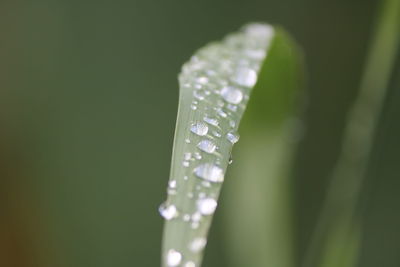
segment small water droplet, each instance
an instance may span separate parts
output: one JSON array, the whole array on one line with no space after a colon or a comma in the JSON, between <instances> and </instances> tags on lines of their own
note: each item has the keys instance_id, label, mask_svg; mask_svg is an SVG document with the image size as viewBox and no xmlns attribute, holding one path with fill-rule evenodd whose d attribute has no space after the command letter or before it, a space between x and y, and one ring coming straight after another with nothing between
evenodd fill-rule
<instances>
[{"instance_id":1,"label":"small water droplet","mask_svg":"<svg viewBox=\"0 0 400 267\"><path fill-rule=\"evenodd\" d=\"M194 97L199 100L201 101L205 99L205 96L206 94L204 90L195 90L193 93Z\"/></svg>"},{"instance_id":2,"label":"small water droplet","mask_svg":"<svg viewBox=\"0 0 400 267\"><path fill-rule=\"evenodd\" d=\"M236 76L235 74L233 81L242 86L248 87L252 87L256 84L257 80L257 75L256 71L250 68L242 66L243 67L239 67L236 71Z\"/></svg>"},{"instance_id":3,"label":"small water droplet","mask_svg":"<svg viewBox=\"0 0 400 267\"><path fill-rule=\"evenodd\" d=\"M191 251L196 253L201 251L202 250L203 250L207 243L207 240L205 238L201 237L197 238L196 238L190 243L189 248Z\"/></svg>"},{"instance_id":4,"label":"small water droplet","mask_svg":"<svg viewBox=\"0 0 400 267\"><path fill-rule=\"evenodd\" d=\"M182 164L184 167L189 167L190 163L189 161L183 161Z\"/></svg>"},{"instance_id":5,"label":"small water droplet","mask_svg":"<svg viewBox=\"0 0 400 267\"><path fill-rule=\"evenodd\" d=\"M212 125L217 126L219 125L219 123L217 119L208 117L206 117L208 116L204 117L204 121Z\"/></svg>"},{"instance_id":6,"label":"small water droplet","mask_svg":"<svg viewBox=\"0 0 400 267\"><path fill-rule=\"evenodd\" d=\"M228 164L232 164L233 162L232 154L231 153L228 161Z\"/></svg>"},{"instance_id":7,"label":"small water droplet","mask_svg":"<svg viewBox=\"0 0 400 267\"><path fill-rule=\"evenodd\" d=\"M235 112L237 111L237 106L232 104L228 104L227 108L232 111Z\"/></svg>"},{"instance_id":8,"label":"small water droplet","mask_svg":"<svg viewBox=\"0 0 400 267\"><path fill-rule=\"evenodd\" d=\"M197 106L193 104L191 106L192 111L193 110L197 110Z\"/></svg>"},{"instance_id":9,"label":"small water droplet","mask_svg":"<svg viewBox=\"0 0 400 267\"><path fill-rule=\"evenodd\" d=\"M177 208L173 205L166 205L166 203L162 203L159 208L159 212L162 217L167 220L171 220L177 217L179 213L178 212Z\"/></svg>"},{"instance_id":10,"label":"small water droplet","mask_svg":"<svg viewBox=\"0 0 400 267\"><path fill-rule=\"evenodd\" d=\"M221 183L224 179L224 174L223 170L219 167L213 164L209 163L205 163L200 165L194 169L194 174L198 177L211 182Z\"/></svg>"},{"instance_id":11,"label":"small water droplet","mask_svg":"<svg viewBox=\"0 0 400 267\"><path fill-rule=\"evenodd\" d=\"M174 189L176 189L177 185L177 181L175 180L170 180L168 184L169 188Z\"/></svg>"},{"instance_id":12,"label":"small water droplet","mask_svg":"<svg viewBox=\"0 0 400 267\"><path fill-rule=\"evenodd\" d=\"M184 160L190 160L191 158L191 153L190 152L186 152L185 154L184 152Z\"/></svg>"},{"instance_id":13,"label":"small water droplet","mask_svg":"<svg viewBox=\"0 0 400 267\"><path fill-rule=\"evenodd\" d=\"M191 143L190 139L186 138L185 141L185 143L189 143L187 144Z\"/></svg>"},{"instance_id":14,"label":"small water droplet","mask_svg":"<svg viewBox=\"0 0 400 267\"><path fill-rule=\"evenodd\" d=\"M231 121L230 119L229 124L231 128L235 128L236 124L236 122L232 120Z\"/></svg>"},{"instance_id":15,"label":"small water droplet","mask_svg":"<svg viewBox=\"0 0 400 267\"><path fill-rule=\"evenodd\" d=\"M186 222L190 221L190 215L189 214L185 214L183 217L183 220Z\"/></svg>"},{"instance_id":16,"label":"small water droplet","mask_svg":"<svg viewBox=\"0 0 400 267\"><path fill-rule=\"evenodd\" d=\"M204 187L211 187L211 183L207 181L203 181L202 184Z\"/></svg>"},{"instance_id":17,"label":"small water droplet","mask_svg":"<svg viewBox=\"0 0 400 267\"><path fill-rule=\"evenodd\" d=\"M239 89L229 86L228 86L221 89L221 95L224 99L226 101L232 104L237 104L241 102L243 98L243 94Z\"/></svg>"},{"instance_id":18,"label":"small water droplet","mask_svg":"<svg viewBox=\"0 0 400 267\"><path fill-rule=\"evenodd\" d=\"M221 134L219 132L215 131L212 132L212 133L214 136L219 138L220 136L221 138Z\"/></svg>"},{"instance_id":19,"label":"small water droplet","mask_svg":"<svg viewBox=\"0 0 400 267\"><path fill-rule=\"evenodd\" d=\"M187 262L184 266L185 267L196 267L195 263L191 261Z\"/></svg>"},{"instance_id":20,"label":"small water droplet","mask_svg":"<svg viewBox=\"0 0 400 267\"><path fill-rule=\"evenodd\" d=\"M207 140L203 140L198 143L197 147L201 150L207 153L213 153L215 151L216 147L216 146L212 141L205 139Z\"/></svg>"},{"instance_id":21,"label":"small water droplet","mask_svg":"<svg viewBox=\"0 0 400 267\"><path fill-rule=\"evenodd\" d=\"M196 80L197 82L201 84L205 84L209 82L209 79L207 77L203 76L202 77L198 77Z\"/></svg>"},{"instance_id":22,"label":"small water droplet","mask_svg":"<svg viewBox=\"0 0 400 267\"><path fill-rule=\"evenodd\" d=\"M194 155L195 158L199 160L202 158L201 154L199 152L195 152Z\"/></svg>"},{"instance_id":23,"label":"small water droplet","mask_svg":"<svg viewBox=\"0 0 400 267\"><path fill-rule=\"evenodd\" d=\"M232 132L228 132L226 136L229 141L233 144L236 144L234 143L238 142L239 138L239 135Z\"/></svg>"},{"instance_id":24,"label":"small water droplet","mask_svg":"<svg viewBox=\"0 0 400 267\"><path fill-rule=\"evenodd\" d=\"M228 117L227 116L227 112L226 114L221 108L218 108L217 111L218 115L219 115L224 118Z\"/></svg>"},{"instance_id":25,"label":"small water droplet","mask_svg":"<svg viewBox=\"0 0 400 267\"><path fill-rule=\"evenodd\" d=\"M197 212L195 212L192 216L191 218L193 222L198 222L200 221L202 216L201 213Z\"/></svg>"},{"instance_id":26,"label":"small water droplet","mask_svg":"<svg viewBox=\"0 0 400 267\"><path fill-rule=\"evenodd\" d=\"M173 249L171 249L167 252L167 256L166 260L167 264L169 267L173 267L178 266L181 262L182 258L182 254L179 252Z\"/></svg>"},{"instance_id":27,"label":"small water droplet","mask_svg":"<svg viewBox=\"0 0 400 267\"><path fill-rule=\"evenodd\" d=\"M202 199L199 199L197 203L197 206L200 213L204 215L209 215L213 214L217 206L217 202L215 199L211 198L206 198Z\"/></svg>"},{"instance_id":28,"label":"small water droplet","mask_svg":"<svg viewBox=\"0 0 400 267\"><path fill-rule=\"evenodd\" d=\"M202 136L206 135L208 132L208 127L205 123L201 122L196 122L198 123L193 124L190 129L191 131L192 132L197 135Z\"/></svg>"}]
</instances>

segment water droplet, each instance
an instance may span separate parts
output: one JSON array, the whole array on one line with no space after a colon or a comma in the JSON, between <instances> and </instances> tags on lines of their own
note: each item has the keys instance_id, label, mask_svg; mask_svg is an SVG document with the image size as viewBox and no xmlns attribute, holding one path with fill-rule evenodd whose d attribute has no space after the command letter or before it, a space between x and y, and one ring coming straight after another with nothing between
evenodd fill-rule
<instances>
[{"instance_id":1,"label":"water droplet","mask_svg":"<svg viewBox=\"0 0 400 267\"><path fill-rule=\"evenodd\" d=\"M192 132L197 135L202 136L206 135L208 132L208 127L205 123L201 122L196 122L198 123L193 124L190 129L191 131Z\"/></svg>"},{"instance_id":2,"label":"water droplet","mask_svg":"<svg viewBox=\"0 0 400 267\"><path fill-rule=\"evenodd\" d=\"M233 163L233 159L231 153L228 161L228 164L232 164Z\"/></svg>"},{"instance_id":3,"label":"water droplet","mask_svg":"<svg viewBox=\"0 0 400 267\"><path fill-rule=\"evenodd\" d=\"M213 164L207 163L200 165L194 169L194 174L200 178L211 182L215 182L218 183L223 182L224 178L224 174L223 170L219 167Z\"/></svg>"},{"instance_id":4,"label":"water droplet","mask_svg":"<svg viewBox=\"0 0 400 267\"><path fill-rule=\"evenodd\" d=\"M197 110L197 106L193 104L191 106L192 111L193 110Z\"/></svg>"},{"instance_id":5,"label":"water droplet","mask_svg":"<svg viewBox=\"0 0 400 267\"><path fill-rule=\"evenodd\" d=\"M201 150L207 153L213 153L215 151L216 147L216 146L212 141L205 139L207 140L203 140L198 143L197 147Z\"/></svg>"},{"instance_id":6,"label":"water droplet","mask_svg":"<svg viewBox=\"0 0 400 267\"><path fill-rule=\"evenodd\" d=\"M197 82L201 84L205 84L209 82L209 79L207 77L203 76L202 77L198 77L196 80Z\"/></svg>"},{"instance_id":7,"label":"water droplet","mask_svg":"<svg viewBox=\"0 0 400 267\"><path fill-rule=\"evenodd\" d=\"M237 104L241 102L243 98L243 94L239 89L229 86L228 86L221 89L221 95L224 99L226 101L232 104Z\"/></svg>"},{"instance_id":8,"label":"water droplet","mask_svg":"<svg viewBox=\"0 0 400 267\"><path fill-rule=\"evenodd\" d=\"M205 99L205 94L204 90L195 90L193 93L194 97L199 100L201 101Z\"/></svg>"},{"instance_id":9,"label":"water droplet","mask_svg":"<svg viewBox=\"0 0 400 267\"><path fill-rule=\"evenodd\" d=\"M231 121L230 119L229 124L231 128L235 128L236 124L236 122L232 120Z\"/></svg>"},{"instance_id":10,"label":"water droplet","mask_svg":"<svg viewBox=\"0 0 400 267\"><path fill-rule=\"evenodd\" d=\"M175 180L170 180L168 184L169 188L174 189L177 187L177 181Z\"/></svg>"},{"instance_id":11,"label":"water droplet","mask_svg":"<svg viewBox=\"0 0 400 267\"><path fill-rule=\"evenodd\" d=\"M189 167L190 163L189 161L183 161L182 164L184 167Z\"/></svg>"},{"instance_id":12,"label":"water droplet","mask_svg":"<svg viewBox=\"0 0 400 267\"><path fill-rule=\"evenodd\" d=\"M190 221L190 215L189 214L185 214L183 217L183 220L186 222Z\"/></svg>"},{"instance_id":13,"label":"water droplet","mask_svg":"<svg viewBox=\"0 0 400 267\"><path fill-rule=\"evenodd\" d=\"M232 111L235 112L237 111L237 106L236 105L228 104L227 108Z\"/></svg>"},{"instance_id":14,"label":"water droplet","mask_svg":"<svg viewBox=\"0 0 400 267\"><path fill-rule=\"evenodd\" d=\"M226 114L221 108L218 108L217 111L218 115L219 115L224 118L228 117L227 116L227 112Z\"/></svg>"},{"instance_id":15,"label":"water droplet","mask_svg":"<svg viewBox=\"0 0 400 267\"><path fill-rule=\"evenodd\" d=\"M235 74L233 81L242 86L248 87L252 87L256 84L257 80L257 74L254 70L247 67L239 67L236 71L236 76Z\"/></svg>"},{"instance_id":16,"label":"water droplet","mask_svg":"<svg viewBox=\"0 0 400 267\"><path fill-rule=\"evenodd\" d=\"M195 212L192 216L192 221L197 222L199 222L200 221L202 216L201 213L197 212Z\"/></svg>"},{"instance_id":17,"label":"water droplet","mask_svg":"<svg viewBox=\"0 0 400 267\"><path fill-rule=\"evenodd\" d=\"M205 238L201 237L200 238L196 238L190 243L189 248L191 251L196 253L201 251L202 250L203 250L207 243L207 240Z\"/></svg>"},{"instance_id":18,"label":"water droplet","mask_svg":"<svg viewBox=\"0 0 400 267\"><path fill-rule=\"evenodd\" d=\"M232 132L228 132L226 136L229 141L233 144L236 144L234 143L238 142L239 138L239 135Z\"/></svg>"},{"instance_id":19,"label":"water droplet","mask_svg":"<svg viewBox=\"0 0 400 267\"><path fill-rule=\"evenodd\" d=\"M212 125L217 126L219 125L219 123L217 119L208 117L206 117L208 116L204 117L204 121Z\"/></svg>"},{"instance_id":20,"label":"water droplet","mask_svg":"<svg viewBox=\"0 0 400 267\"><path fill-rule=\"evenodd\" d=\"M189 152L185 153L184 154L184 160L190 160L191 158L191 153Z\"/></svg>"},{"instance_id":21,"label":"water droplet","mask_svg":"<svg viewBox=\"0 0 400 267\"><path fill-rule=\"evenodd\" d=\"M184 266L185 267L196 267L195 263L191 261L187 262Z\"/></svg>"},{"instance_id":22,"label":"water droplet","mask_svg":"<svg viewBox=\"0 0 400 267\"><path fill-rule=\"evenodd\" d=\"M182 254L179 252L173 249L171 249L167 252L167 256L166 261L168 266L173 267L178 266L181 262L182 258Z\"/></svg>"},{"instance_id":23,"label":"water droplet","mask_svg":"<svg viewBox=\"0 0 400 267\"><path fill-rule=\"evenodd\" d=\"M206 198L202 199L199 199L197 203L197 207L200 213L204 215L209 215L213 214L217 206L217 202L215 199L211 198Z\"/></svg>"},{"instance_id":24,"label":"water droplet","mask_svg":"<svg viewBox=\"0 0 400 267\"><path fill-rule=\"evenodd\" d=\"M187 144L191 143L190 139L186 138L185 141L185 143L189 143Z\"/></svg>"},{"instance_id":25,"label":"water droplet","mask_svg":"<svg viewBox=\"0 0 400 267\"><path fill-rule=\"evenodd\" d=\"M178 212L177 208L173 205L167 205L164 203L162 204L161 204L159 208L159 212L162 217L167 220L171 220L177 217L178 216Z\"/></svg>"},{"instance_id":26,"label":"water droplet","mask_svg":"<svg viewBox=\"0 0 400 267\"><path fill-rule=\"evenodd\" d=\"M215 131L212 132L212 133L214 136L219 138L220 136L221 138L221 134L219 132Z\"/></svg>"},{"instance_id":27,"label":"water droplet","mask_svg":"<svg viewBox=\"0 0 400 267\"><path fill-rule=\"evenodd\" d=\"M195 158L199 160L202 158L202 157L199 152L195 152L194 155Z\"/></svg>"}]
</instances>

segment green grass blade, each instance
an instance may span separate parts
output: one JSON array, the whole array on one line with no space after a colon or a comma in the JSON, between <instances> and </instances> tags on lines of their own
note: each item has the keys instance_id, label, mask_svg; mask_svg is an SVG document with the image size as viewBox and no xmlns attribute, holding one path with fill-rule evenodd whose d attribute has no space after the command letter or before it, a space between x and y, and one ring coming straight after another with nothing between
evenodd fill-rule
<instances>
[{"instance_id":1,"label":"green grass blade","mask_svg":"<svg viewBox=\"0 0 400 267\"><path fill-rule=\"evenodd\" d=\"M343 267L355 266L357 262L357 255L361 232L361 227L356 208L359 204L359 198L367 168L375 134L393 67L396 56L399 52L400 36L400 0L387 0L382 3L382 7L371 44L358 95L350 111L347 121L340 155L332 176L332 179L310 249L303 267L317 266L330 267L338 266Z\"/></svg>"},{"instance_id":2,"label":"green grass blade","mask_svg":"<svg viewBox=\"0 0 400 267\"><path fill-rule=\"evenodd\" d=\"M229 35L221 42L212 43L201 49L185 64L179 77L180 87L180 94L179 105L167 199L160 207L160 213L166 220L164 230L162 257L162 266L172 266L197 267L201 265L203 250L207 240L207 235L216 206L221 187L230 158L232 147L238 140L237 130L248 101L252 89L256 83L261 66L271 58L269 47L276 45L290 45L277 38L281 31L265 24L250 24L237 33ZM269 114L269 108L260 100L253 104L256 109L260 108L259 103L263 106L264 113L254 114L254 122L266 117L271 120L285 115L278 112L275 117ZM278 109L281 105L276 101Z\"/></svg>"}]
</instances>

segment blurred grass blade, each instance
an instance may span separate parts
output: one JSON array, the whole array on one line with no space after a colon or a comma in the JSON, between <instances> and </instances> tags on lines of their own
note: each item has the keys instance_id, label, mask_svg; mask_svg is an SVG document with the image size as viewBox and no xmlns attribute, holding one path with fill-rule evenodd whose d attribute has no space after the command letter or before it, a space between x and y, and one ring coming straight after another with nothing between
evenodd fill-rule
<instances>
[{"instance_id":1,"label":"blurred grass blade","mask_svg":"<svg viewBox=\"0 0 400 267\"><path fill-rule=\"evenodd\" d=\"M357 207L359 203L359 197L366 171L376 129L386 94L389 80L393 72L394 62L399 51L400 31L400 0L385 0L382 6L370 48L358 95L350 111L345 129L341 152L332 176L331 184L328 190L327 195L311 246L303 266L308 267L315 266L332 267L341 266L339 267L355 266L357 259L358 244L360 236L361 227L357 212Z\"/></svg>"},{"instance_id":2,"label":"blurred grass blade","mask_svg":"<svg viewBox=\"0 0 400 267\"><path fill-rule=\"evenodd\" d=\"M164 230L162 258L162 266L172 266L197 267L201 265L202 253L207 241L207 236L227 167L230 162L230 155L233 144L237 142L239 138L237 131L240 121L249 99L250 93L257 81L258 75L265 58L267 63L272 56L269 51L269 46L288 45L279 38L281 31L265 24L250 24L237 33L229 35L221 42L212 43L201 49L185 64L179 77L180 87L180 97L169 184L167 201L160 206L160 213L166 220ZM272 120L286 114L277 113L273 115L269 114L270 110L260 98L261 103L265 108L253 119L268 117ZM279 107L281 103L272 101Z\"/></svg>"},{"instance_id":3,"label":"blurred grass blade","mask_svg":"<svg viewBox=\"0 0 400 267\"><path fill-rule=\"evenodd\" d=\"M223 201L223 209L226 228L226 245L229 250L230 266L252 266L256 267L271 266L289 267L293 265L293 239L291 211L291 196L290 169L297 142L301 134L302 127L298 117L298 100L302 83L301 70L301 54L292 40L282 30L277 29L274 41L271 46L269 56L261 70L260 78L253 93L240 127L240 131L243 137L235 150L234 156L235 162L229 172L230 179L227 181Z\"/></svg>"}]
</instances>

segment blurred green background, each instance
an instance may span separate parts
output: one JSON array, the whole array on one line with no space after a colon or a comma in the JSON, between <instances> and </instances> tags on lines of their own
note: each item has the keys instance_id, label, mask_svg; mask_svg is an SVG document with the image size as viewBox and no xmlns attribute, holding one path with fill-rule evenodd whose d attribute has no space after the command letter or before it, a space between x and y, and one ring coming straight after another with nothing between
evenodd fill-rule
<instances>
[{"instance_id":1,"label":"blurred green background","mask_svg":"<svg viewBox=\"0 0 400 267\"><path fill-rule=\"evenodd\" d=\"M307 127L296 158L295 177L295 205L296 263L301 261L315 225L331 172L337 158L346 114L356 95L379 1L357 0L319 1L315 0L179 1L109 1L39 0L33 1L1 0L0 8L0 266L9 267L37 266L46 267L158 266L160 259L162 220L156 211L165 196L178 100L177 72L194 51L209 41L217 39L251 21L264 21L284 26L303 48L306 57L308 101L305 117ZM400 81L393 79L376 138L363 195L363 232L359 266L400 266L399 154ZM228 266L229 255L224 248L222 213L217 213L206 252L204 267ZM400 78L400 60L396 59L395 77Z\"/></svg>"}]
</instances>

